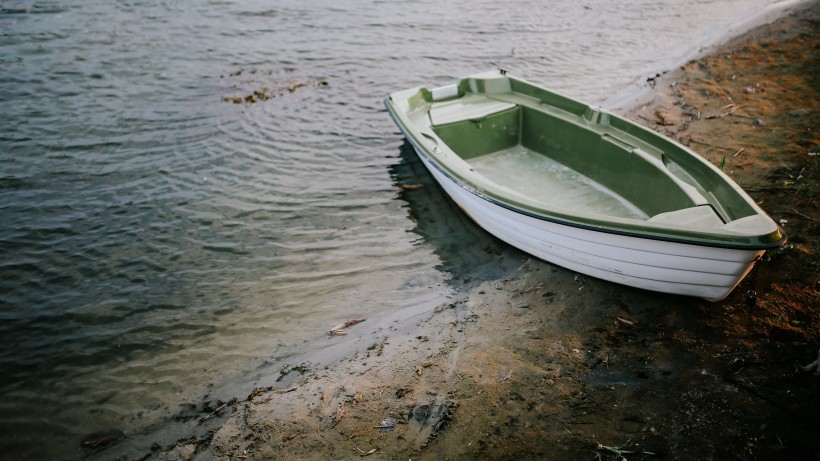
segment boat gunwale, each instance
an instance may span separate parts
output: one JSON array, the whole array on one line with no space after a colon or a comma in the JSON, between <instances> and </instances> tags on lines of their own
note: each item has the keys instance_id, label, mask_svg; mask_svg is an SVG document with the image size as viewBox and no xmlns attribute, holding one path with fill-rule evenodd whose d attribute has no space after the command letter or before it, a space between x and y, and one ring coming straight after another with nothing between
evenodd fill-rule
<instances>
[{"instance_id":1,"label":"boat gunwale","mask_svg":"<svg viewBox=\"0 0 820 461\"><path fill-rule=\"evenodd\" d=\"M535 213L499 200L489 195L477 193L476 187L466 187L463 181L453 175L434 158L428 154L426 149L420 147L413 136L408 133L402 128L402 132L413 147L417 154L424 156L428 161L432 165L455 184L470 193L490 203L520 214L544 221L575 228L627 237L690 245L737 250L769 250L781 247L786 242L787 238L784 232L780 232L780 239L772 243L743 243L708 240L697 238L687 238L643 232L623 230L610 227L593 225L564 219L546 214ZM396 119L388 104L388 112L398 126L403 127ZM731 235L731 237L737 238L739 236ZM390 98L385 100L386 105Z\"/></svg>"},{"instance_id":2,"label":"boat gunwale","mask_svg":"<svg viewBox=\"0 0 820 461\"><path fill-rule=\"evenodd\" d=\"M768 234L748 235L726 233L718 234L690 229L681 229L680 235L676 235L675 228L659 226L646 231L625 229L616 227L637 227L637 225L592 217L580 216L592 224L562 217L562 213L544 209L542 214L505 201L472 185L452 172L428 152L427 148L417 140L410 125L401 120L398 109L394 106L393 93L384 102L389 114L418 154L423 156L449 179L462 188L482 199L504 208L533 218L576 228L636 238L690 245L740 250L767 250L780 247L788 240L785 233L775 222L776 230ZM779 234L779 239L767 242L763 240L774 234ZM751 201L757 215L767 215ZM647 131L656 136L661 136L649 129L628 121L636 126ZM416 92L426 87L417 87L402 92ZM737 242L742 239L757 240L756 242ZM744 194L746 192L730 182ZM426 134L416 130L421 136ZM621 118L613 113L609 115ZM641 221L645 226L647 221ZM524 83L528 82L517 80Z\"/></svg>"}]
</instances>

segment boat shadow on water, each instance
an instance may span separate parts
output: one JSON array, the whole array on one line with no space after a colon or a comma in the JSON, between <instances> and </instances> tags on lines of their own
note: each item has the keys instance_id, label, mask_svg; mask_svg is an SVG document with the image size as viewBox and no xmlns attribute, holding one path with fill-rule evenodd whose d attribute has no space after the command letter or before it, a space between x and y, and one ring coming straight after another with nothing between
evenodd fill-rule
<instances>
[{"instance_id":1,"label":"boat shadow on water","mask_svg":"<svg viewBox=\"0 0 820 461\"><path fill-rule=\"evenodd\" d=\"M501 278L510 273L529 258L527 254L501 241L481 228L459 209L426 169L415 153L411 144L405 139L399 148L399 162L390 167L390 175L399 190L398 199L407 203L409 217L416 225L411 231L432 247L442 261L438 269L452 275L451 284L469 286L483 281Z\"/></svg>"}]
</instances>

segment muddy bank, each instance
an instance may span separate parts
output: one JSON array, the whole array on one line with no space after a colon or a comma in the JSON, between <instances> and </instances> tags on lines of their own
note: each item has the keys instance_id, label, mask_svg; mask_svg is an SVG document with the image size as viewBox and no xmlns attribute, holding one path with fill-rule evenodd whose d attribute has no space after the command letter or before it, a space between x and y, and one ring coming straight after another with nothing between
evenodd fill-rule
<instances>
[{"instance_id":1,"label":"muddy bank","mask_svg":"<svg viewBox=\"0 0 820 461\"><path fill-rule=\"evenodd\" d=\"M640 291L582 276L516 252L505 252L499 257L522 262L504 278L482 283L444 305L377 322L367 321L348 327L337 348L293 363L270 377L262 377L233 401L212 403L191 413L177 440L158 442L140 458L149 460L229 459L515 459L803 459L820 456L820 417L815 408L820 382L817 363L820 346L820 284L818 274L817 158L820 121L818 47L819 3L750 32L708 55L647 83L655 86L655 98L628 116L689 145L735 178L788 233L791 241L781 250L770 252L754 283L748 279L725 301L717 303ZM753 308L745 301L752 287L758 300ZM106 453L115 458L116 446Z\"/></svg>"}]
</instances>

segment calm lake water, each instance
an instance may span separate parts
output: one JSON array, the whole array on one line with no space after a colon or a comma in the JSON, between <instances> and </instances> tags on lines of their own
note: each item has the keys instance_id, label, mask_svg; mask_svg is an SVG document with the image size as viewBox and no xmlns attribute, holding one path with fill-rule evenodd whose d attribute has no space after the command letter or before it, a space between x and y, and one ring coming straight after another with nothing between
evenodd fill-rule
<instances>
[{"instance_id":1,"label":"calm lake water","mask_svg":"<svg viewBox=\"0 0 820 461\"><path fill-rule=\"evenodd\" d=\"M774 0L646 0L460 1L286 0L10 1L0 4L0 304L0 457L7 459L79 459L92 453L80 445L90 434L111 431L137 432L159 427L186 402L199 402L213 387L329 342L325 330L352 317L376 317L445 301L466 277L476 277L476 268L494 257L484 244L493 241L466 222L432 185L423 191L433 210L400 185L430 182L408 151L381 102L388 92L421 84L442 85L459 76L502 66L521 77L595 103L681 61L739 21L759 12ZM445 225L432 223L442 213Z\"/></svg>"}]
</instances>

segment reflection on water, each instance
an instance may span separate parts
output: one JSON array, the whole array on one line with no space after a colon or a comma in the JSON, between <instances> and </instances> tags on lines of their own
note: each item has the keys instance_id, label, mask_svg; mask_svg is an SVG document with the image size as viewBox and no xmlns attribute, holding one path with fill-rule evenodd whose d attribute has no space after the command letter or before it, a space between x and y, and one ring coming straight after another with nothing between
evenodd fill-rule
<instances>
[{"instance_id":1,"label":"reflection on water","mask_svg":"<svg viewBox=\"0 0 820 461\"><path fill-rule=\"evenodd\" d=\"M400 149L401 153L400 162L390 168L391 175L402 190L398 196L409 204L409 216L417 225L412 231L421 236L423 241L436 242L435 252L441 260L440 270L462 277L455 281L468 284L501 277L516 267L526 258L525 254L499 240L479 227L450 199L429 173L414 152L411 144L405 140Z\"/></svg>"},{"instance_id":2,"label":"reflection on water","mask_svg":"<svg viewBox=\"0 0 820 461\"><path fill-rule=\"evenodd\" d=\"M201 2L112 2L11 0L0 5L0 236L0 454L11 459L76 459L89 454L80 444L88 434L147 431L200 400L221 383L314 346L327 328L351 317L368 317L445 299L450 289L441 283L503 274L497 258L516 262L518 253L483 233L448 202L405 147L381 100L389 92L421 84L442 85L461 75L503 65L523 77L594 103L668 61L686 55L693 43L738 19L736 11L754 12L772 0L628 0L623 2L559 0L541 4L525 1L392 2L364 0ZM422 182L425 188L405 191L398 185Z\"/></svg>"}]
</instances>

